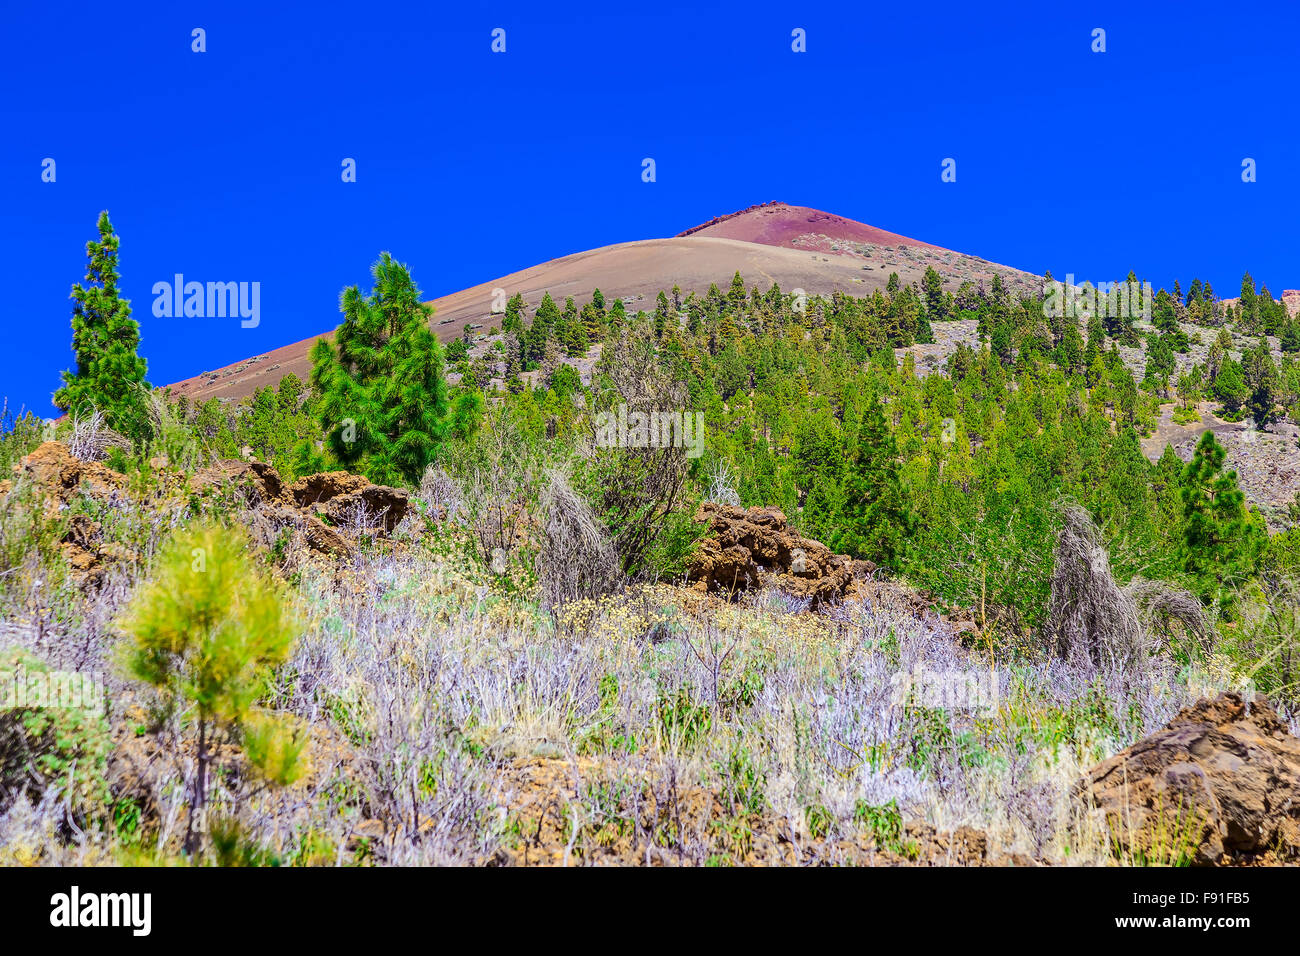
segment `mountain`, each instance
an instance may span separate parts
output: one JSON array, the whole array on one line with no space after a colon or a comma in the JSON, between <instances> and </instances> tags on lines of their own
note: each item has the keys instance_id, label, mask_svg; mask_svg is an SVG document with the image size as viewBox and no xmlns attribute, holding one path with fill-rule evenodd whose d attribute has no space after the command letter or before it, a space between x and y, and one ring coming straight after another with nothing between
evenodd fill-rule
<instances>
[{"instance_id":1,"label":"mountain","mask_svg":"<svg viewBox=\"0 0 1300 956\"><path fill-rule=\"evenodd\" d=\"M692 291L703 295L714 282L724 291L737 271L749 286L767 287L775 281L785 292L801 289L811 295L841 292L862 296L885 286L892 271L905 283L920 281L928 265L943 275L951 292L966 280L990 282L997 273L1015 290L1027 292L1038 288L1037 276L810 208L772 201L714 219L669 238L624 242L562 257L433 300L435 332L445 342L461 335L466 325L474 322L488 329L500 322L491 312L495 289L504 290L507 296L522 293L531 313L548 290L560 306L569 295L582 305L598 287L607 299L622 298L629 313L652 310L657 292L679 286L684 295ZM171 394L201 401L211 398L239 399L291 372L306 380L314 337L170 385Z\"/></svg>"}]
</instances>

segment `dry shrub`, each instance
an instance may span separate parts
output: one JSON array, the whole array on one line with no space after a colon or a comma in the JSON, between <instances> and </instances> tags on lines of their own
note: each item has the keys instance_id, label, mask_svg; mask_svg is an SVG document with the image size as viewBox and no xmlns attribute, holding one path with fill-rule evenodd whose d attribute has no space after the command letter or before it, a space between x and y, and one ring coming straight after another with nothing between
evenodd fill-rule
<instances>
[{"instance_id":1,"label":"dry shrub","mask_svg":"<svg viewBox=\"0 0 1300 956\"><path fill-rule=\"evenodd\" d=\"M1159 637L1164 646L1173 650L1181 648L1208 656L1213 652L1213 633L1199 600L1191 593L1167 583L1135 577L1122 589L1133 601L1141 624L1151 634ZM1187 647L1188 639L1195 643Z\"/></svg>"},{"instance_id":2,"label":"dry shrub","mask_svg":"<svg viewBox=\"0 0 1300 956\"><path fill-rule=\"evenodd\" d=\"M425 505L428 512L439 517L439 520L454 520L465 510L460 485L440 466L431 464L424 473L417 496Z\"/></svg>"},{"instance_id":3,"label":"dry shrub","mask_svg":"<svg viewBox=\"0 0 1300 956\"><path fill-rule=\"evenodd\" d=\"M708 487L703 500L727 506L741 506L742 502L736 488L736 477L732 474L728 465L722 461L714 462L706 477Z\"/></svg>"},{"instance_id":4,"label":"dry shrub","mask_svg":"<svg viewBox=\"0 0 1300 956\"><path fill-rule=\"evenodd\" d=\"M359 496L346 505L336 519L336 524L340 531L358 540L374 536L393 526L393 521L388 516L390 507L379 508L371 506Z\"/></svg>"},{"instance_id":5,"label":"dry shrub","mask_svg":"<svg viewBox=\"0 0 1300 956\"><path fill-rule=\"evenodd\" d=\"M150 455L160 455L166 458L172 467L187 471L193 471L210 463L214 457L203 436L192 429L180 416L176 405L172 404L163 393L157 390L143 389L148 423L151 435L148 445Z\"/></svg>"},{"instance_id":6,"label":"dry shrub","mask_svg":"<svg viewBox=\"0 0 1300 956\"><path fill-rule=\"evenodd\" d=\"M621 583L617 556L611 538L586 499L574 490L563 472L554 468L548 474L538 507L541 524L541 542L536 564L541 604L549 610L569 601L602 596L615 590Z\"/></svg>"},{"instance_id":7,"label":"dry shrub","mask_svg":"<svg viewBox=\"0 0 1300 956\"><path fill-rule=\"evenodd\" d=\"M538 468L530 453L528 444L509 420L497 409L489 411L472 447L468 448L460 458L449 464L458 490L438 489L430 482L429 493L446 495L448 500L459 504L463 520L470 530L481 560L489 565L496 550L508 555L520 543L527 521L529 505L537 495Z\"/></svg>"},{"instance_id":8,"label":"dry shrub","mask_svg":"<svg viewBox=\"0 0 1300 956\"><path fill-rule=\"evenodd\" d=\"M647 566L651 553L675 513L682 510L685 502L685 482L689 461L684 447L599 447L594 439L586 454L606 526L612 530L614 546L624 575L647 579L653 572ZM628 416L638 412L648 415L663 412L688 412L689 389L656 359L654 337L645 328L626 333L603 351L599 367L614 385L613 394L603 395L604 410L615 411L618 404L626 404Z\"/></svg>"},{"instance_id":9,"label":"dry shrub","mask_svg":"<svg viewBox=\"0 0 1300 956\"><path fill-rule=\"evenodd\" d=\"M1245 612L1236 627L1225 633L1223 651L1233 663L1241 678L1252 683L1257 690L1292 714L1300 714L1300 582L1289 576L1280 576L1248 598L1244 594L1238 598L1238 604Z\"/></svg>"},{"instance_id":10,"label":"dry shrub","mask_svg":"<svg viewBox=\"0 0 1300 956\"><path fill-rule=\"evenodd\" d=\"M306 522L304 516L287 508L281 509L254 508L244 512L239 517L240 523L247 529L250 539L259 550L265 552L282 574L289 575L300 572L309 562L312 549L306 530Z\"/></svg>"},{"instance_id":11,"label":"dry shrub","mask_svg":"<svg viewBox=\"0 0 1300 956\"><path fill-rule=\"evenodd\" d=\"M85 462L97 462L105 460L113 449L119 449L129 454L132 449L131 441L109 427L103 414L100 410L94 408L89 416L73 416L72 427L67 439L68 450L72 457Z\"/></svg>"},{"instance_id":12,"label":"dry shrub","mask_svg":"<svg viewBox=\"0 0 1300 956\"><path fill-rule=\"evenodd\" d=\"M1114 668L1131 673L1145 670L1150 654L1149 640L1140 620L1135 600L1115 582L1108 558L1088 511L1076 505L1063 506L1064 524L1059 535L1052 577L1047 629L1058 656L1077 667L1089 666Z\"/></svg>"}]
</instances>

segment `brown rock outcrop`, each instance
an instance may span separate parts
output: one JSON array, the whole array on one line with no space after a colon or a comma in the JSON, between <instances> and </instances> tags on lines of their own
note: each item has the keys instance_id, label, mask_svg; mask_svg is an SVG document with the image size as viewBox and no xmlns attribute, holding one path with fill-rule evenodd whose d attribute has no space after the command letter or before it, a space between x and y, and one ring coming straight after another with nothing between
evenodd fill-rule
<instances>
[{"instance_id":1,"label":"brown rock outcrop","mask_svg":"<svg viewBox=\"0 0 1300 956\"><path fill-rule=\"evenodd\" d=\"M369 530L380 529L385 532L391 532L405 515L409 504L407 492L388 486L369 485L361 490L332 498L326 503L315 505L315 515L336 525L354 525Z\"/></svg>"},{"instance_id":2,"label":"brown rock outcrop","mask_svg":"<svg viewBox=\"0 0 1300 956\"><path fill-rule=\"evenodd\" d=\"M318 518L332 525L362 525L369 528L380 528L385 532L391 532L405 515L409 505L409 497L406 491L389 486L373 485L364 477L341 471L305 476L289 486L288 493L298 508L307 509Z\"/></svg>"},{"instance_id":3,"label":"brown rock outcrop","mask_svg":"<svg viewBox=\"0 0 1300 956\"><path fill-rule=\"evenodd\" d=\"M289 486L288 493L295 505L301 508L328 501L339 496L358 492L368 487L375 487L364 476L351 474L345 471L332 471L302 477Z\"/></svg>"},{"instance_id":4,"label":"brown rock outcrop","mask_svg":"<svg viewBox=\"0 0 1300 956\"><path fill-rule=\"evenodd\" d=\"M356 549L349 539L308 511L295 509L284 505L275 505L261 509L261 514L270 520L276 528L289 526L300 530L304 539L312 549L335 557L348 558L354 554Z\"/></svg>"},{"instance_id":5,"label":"brown rock outcrop","mask_svg":"<svg viewBox=\"0 0 1300 956\"><path fill-rule=\"evenodd\" d=\"M401 489L371 484L366 477L339 471L306 476L287 486L272 465L254 460L221 459L186 479L178 475L174 483L200 495L236 490L252 513L270 521L272 528L290 525L300 530L311 549L346 558L356 550L353 542L340 528L377 535L391 532L407 513L410 496ZM75 459L63 442L45 442L13 468L17 476L31 480L44 496L47 514L56 515L80 492L100 501L110 501L125 489L126 478L98 463ZM117 545L103 542L100 524L83 515L74 515L61 544L73 573L83 580L99 580L103 573L102 558L132 557ZM166 469L166 463L159 458L152 463L156 469ZM0 494L8 492L13 483L7 481L0 486Z\"/></svg>"},{"instance_id":6,"label":"brown rock outcrop","mask_svg":"<svg viewBox=\"0 0 1300 956\"><path fill-rule=\"evenodd\" d=\"M708 524L708 536L700 542L687 564L687 578L698 590L736 593L762 586L775 586L797 597L809 599L812 610L852 595L856 582L870 576L876 565L831 552L823 543L803 537L788 527L785 514L775 507L744 509L705 501L694 520Z\"/></svg>"},{"instance_id":7,"label":"brown rock outcrop","mask_svg":"<svg viewBox=\"0 0 1300 956\"><path fill-rule=\"evenodd\" d=\"M55 521L79 493L100 502L113 503L124 490L126 479L99 462L86 462L73 457L65 443L51 441L41 444L12 468L19 480L29 480L38 493L46 519ZM102 541L101 524L84 513L76 513L69 516L59 547L74 580L86 586L96 586L102 581L110 562L135 558L130 552L119 544ZM14 481L0 482L0 494L6 494L13 489Z\"/></svg>"},{"instance_id":8,"label":"brown rock outcrop","mask_svg":"<svg viewBox=\"0 0 1300 956\"><path fill-rule=\"evenodd\" d=\"M198 471L189 479L189 489L200 494L231 485L237 486L244 491L246 499L250 505L271 504L291 504L292 500L287 494L281 478L274 468L263 462L224 459Z\"/></svg>"},{"instance_id":9,"label":"brown rock outcrop","mask_svg":"<svg viewBox=\"0 0 1300 956\"><path fill-rule=\"evenodd\" d=\"M82 490L95 499L110 499L124 487L125 477L96 462L83 462L72 456L66 444L47 440L24 458L13 469L18 476L30 479L45 494L48 510L56 511Z\"/></svg>"},{"instance_id":10,"label":"brown rock outcrop","mask_svg":"<svg viewBox=\"0 0 1300 956\"><path fill-rule=\"evenodd\" d=\"M1286 862L1300 859L1300 738L1290 734L1266 699L1257 696L1249 706L1238 694L1226 693L1183 709L1168 725L1091 769L1073 792L1107 829L1114 847L1123 854L1169 862L1163 857L1182 854L1203 865L1243 862L1268 854Z\"/></svg>"},{"instance_id":11,"label":"brown rock outcrop","mask_svg":"<svg viewBox=\"0 0 1300 956\"><path fill-rule=\"evenodd\" d=\"M220 461L196 473L190 481L191 490L199 493L236 484L242 489L250 506L266 506L268 516L282 522L300 524L311 547L328 553L349 554L352 546L333 527L345 525L364 530L391 532L404 516L409 505L409 495L401 489L371 484L366 477L343 471L328 472L305 476L286 486L274 467L262 462L231 459Z\"/></svg>"}]
</instances>

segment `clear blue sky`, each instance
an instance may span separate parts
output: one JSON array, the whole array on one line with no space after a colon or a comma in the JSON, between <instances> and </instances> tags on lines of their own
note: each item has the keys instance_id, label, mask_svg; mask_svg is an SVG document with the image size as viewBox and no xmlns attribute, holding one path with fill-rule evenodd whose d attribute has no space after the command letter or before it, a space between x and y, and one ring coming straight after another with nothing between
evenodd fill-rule
<instances>
[{"instance_id":1,"label":"clear blue sky","mask_svg":"<svg viewBox=\"0 0 1300 956\"><path fill-rule=\"evenodd\" d=\"M1275 292L1300 285L1300 111L1296 4L978 3L602 3L562 10L535 3L312 3L292 12L273 2L6 5L1 14L0 200L8 345L0 356L0 396L48 415L59 371L71 365L69 287L84 273L84 245L106 207L122 238L121 267L155 385L177 380L333 328L341 287L362 282L381 249L407 262L430 298L561 255L614 242L674 234L709 218L773 198L814 207L1027 270L1097 280L1122 277L1131 268L1158 286L1207 277L1220 295L1235 295L1245 268ZM236 319L155 319L151 286L180 272L188 279L261 282L261 325L244 330ZM358 160L358 183L340 182L342 157ZM957 183L940 183L942 158L957 159ZM507 53L490 52L492 28L507 29ZM1241 183L1242 158L1258 161L1258 182ZM1092 28L1107 30L1107 53L1090 52ZM656 158L658 182L641 182L641 159ZM807 30L807 54L790 51L793 28ZM191 53L192 28L206 29L207 53ZM41 182L43 158L56 159L57 182Z\"/></svg>"}]
</instances>

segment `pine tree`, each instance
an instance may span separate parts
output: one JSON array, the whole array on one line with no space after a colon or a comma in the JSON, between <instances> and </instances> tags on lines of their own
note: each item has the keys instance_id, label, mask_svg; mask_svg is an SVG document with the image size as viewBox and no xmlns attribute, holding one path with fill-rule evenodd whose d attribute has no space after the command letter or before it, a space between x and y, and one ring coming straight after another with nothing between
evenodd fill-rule
<instances>
[{"instance_id":1,"label":"pine tree","mask_svg":"<svg viewBox=\"0 0 1300 956\"><path fill-rule=\"evenodd\" d=\"M1176 300L1162 288L1155 296L1153 310L1153 326L1162 332L1169 333L1179 332L1174 304Z\"/></svg>"},{"instance_id":2,"label":"pine tree","mask_svg":"<svg viewBox=\"0 0 1300 956\"><path fill-rule=\"evenodd\" d=\"M545 357L547 341L554 336L556 327L560 320L560 311L548 291L540 303L525 337L525 357L526 367L535 368Z\"/></svg>"},{"instance_id":3,"label":"pine tree","mask_svg":"<svg viewBox=\"0 0 1300 956\"><path fill-rule=\"evenodd\" d=\"M1243 373L1242 366L1230 358L1225 357L1218 375L1213 384L1213 393L1223 403L1226 414L1235 419L1250 394Z\"/></svg>"},{"instance_id":4,"label":"pine tree","mask_svg":"<svg viewBox=\"0 0 1300 956\"><path fill-rule=\"evenodd\" d=\"M462 391L453 404L449 422L450 435L458 440L466 440L472 437L479 429L485 409L485 403L482 393L475 387L469 387Z\"/></svg>"},{"instance_id":5,"label":"pine tree","mask_svg":"<svg viewBox=\"0 0 1300 956\"><path fill-rule=\"evenodd\" d=\"M1145 378L1147 382L1159 389L1161 397L1167 393L1170 378L1176 366L1176 361L1167 335L1151 333L1148 334Z\"/></svg>"},{"instance_id":6,"label":"pine tree","mask_svg":"<svg viewBox=\"0 0 1300 956\"><path fill-rule=\"evenodd\" d=\"M725 300L716 283L711 283L710 287L705 296L704 305L705 316L710 320L716 319L721 315L724 309ZM743 289L743 282L741 288Z\"/></svg>"},{"instance_id":7,"label":"pine tree","mask_svg":"<svg viewBox=\"0 0 1300 956\"><path fill-rule=\"evenodd\" d=\"M1138 388L1130 371L1121 364L1118 371L1114 375L1114 385L1117 396L1117 410L1119 414L1119 419L1129 426L1133 426L1136 422L1138 402Z\"/></svg>"},{"instance_id":8,"label":"pine tree","mask_svg":"<svg viewBox=\"0 0 1300 956\"><path fill-rule=\"evenodd\" d=\"M72 297L75 301L72 325L77 368L62 374L64 384L53 396L55 406L73 415L84 415L98 408L109 426L129 438L140 439L149 433L149 422L146 411L146 361L137 354L140 339L138 323L132 319L129 301L120 298L117 287L119 238L113 231L108 212L100 213L97 225L100 239L86 243L88 264L85 287L80 282L73 286Z\"/></svg>"},{"instance_id":9,"label":"pine tree","mask_svg":"<svg viewBox=\"0 0 1300 956\"><path fill-rule=\"evenodd\" d=\"M1093 483L1095 504L1092 510L1099 526L1104 529L1113 568L1122 582L1139 573L1149 578L1167 572L1169 548L1159 539L1160 531L1152 516L1156 514L1156 503L1152 492L1151 465L1142 450L1138 436L1131 427L1122 427L1106 452L1106 462L1097 461L1094 473L1105 477Z\"/></svg>"},{"instance_id":10,"label":"pine tree","mask_svg":"<svg viewBox=\"0 0 1300 956\"><path fill-rule=\"evenodd\" d=\"M1080 371L1083 365L1084 351L1083 341L1078 329L1077 323L1071 320L1065 328L1057 354L1057 363L1063 371L1071 374Z\"/></svg>"},{"instance_id":11,"label":"pine tree","mask_svg":"<svg viewBox=\"0 0 1300 956\"><path fill-rule=\"evenodd\" d=\"M657 296L653 324L656 339L662 339L671 320L675 325L675 319L670 319L670 308L666 294L661 290Z\"/></svg>"},{"instance_id":12,"label":"pine tree","mask_svg":"<svg viewBox=\"0 0 1300 956\"><path fill-rule=\"evenodd\" d=\"M724 400L729 399L738 392L748 391L749 385L749 372L745 362L733 345L728 345L717 357L715 363L715 384L719 394Z\"/></svg>"},{"instance_id":13,"label":"pine tree","mask_svg":"<svg viewBox=\"0 0 1300 956\"><path fill-rule=\"evenodd\" d=\"M1253 301L1256 290L1255 282L1248 270L1243 275L1240 293L1241 304L1244 306Z\"/></svg>"},{"instance_id":14,"label":"pine tree","mask_svg":"<svg viewBox=\"0 0 1300 956\"><path fill-rule=\"evenodd\" d=\"M1226 354L1225 349L1217 339L1210 345L1206 360L1206 381L1210 383L1214 382L1218 375Z\"/></svg>"},{"instance_id":15,"label":"pine tree","mask_svg":"<svg viewBox=\"0 0 1300 956\"><path fill-rule=\"evenodd\" d=\"M703 325L703 309L697 300L692 299L688 302L687 309L687 329L690 334L695 335L699 335Z\"/></svg>"},{"instance_id":16,"label":"pine tree","mask_svg":"<svg viewBox=\"0 0 1300 956\"><path fill-rule=\"evenodd\" d=\"M570 336L570 329L572 324L577 321L578 313L572 297L567 297L565 306L554 323L551 330L551 337L555 342L562 352L566 351Z\"/></svg>"},{"instance_id":17,"label":"pine tree","mask_svg":"<svg viewBox=\"0 0 1300 956\"><path fill-rule=\"evenodd\" d=\"M1185 467L1181 478L1184 525L1184 569L1196 582L1202 600L1208 603L1230 585L1248 569L1257 551L1257 527L1251 522L1234 471L1224 471L1225 451L1217 442L1212 431L1206 431L1198 443L1192 458Z\"/></svg>"},{"instance_id":18,"label":"pine tree","mask_svg":"<svg viewBox=\"0 0 1300 956\"><path fill-rule=\"evenodd\" d=\"M507 301L506 311L501 324L501 332L506 333L521 333L523 329L523 312L525 308L525 304L522 294L517 293Z\"/></svg>"},{"instance_id":19,"label":"pine tree","mask_svg":"<svg viewBox=\"0 0 1300 956\"><path fill-rule=\"evenodd\" d=\"M609 309L609 325L612 330L617 331L623 329L627 323L627 319L623 299L619 298L614 300L612 305Z\"/></svg>"},{"instance_id":20,"label":"pine tree","mask_svg":"<svg viewBox=\"0 0 1300 956\"><path fill-rule=\"evenodd\" d=\"M901 558L915 526L915 520L902 487L896 442L877 395L869 391L858 434L856 456L845 478L840 530L832 540L833 549L892 566Z\"/></svg>"},{"instance_id":21,"label":"pine tree","mask_svg":"<svg viewBox=\"0 0 1300 956\"><path fill-rule=\"evenodd\" d=\"M567 356L575 358L586 356L589 346L589 340L586 324L580 316L567 325L564 345Z\"/></svg>"},{"instance_id":22,"label":"pine tree","mask_svg":"<svg viewBox=\"0 0 1300 956\"><path fill-rule=\"evenodd\" d=\"M927 265L923 281L925 307L930 322L943 321L949 318L943 292L943 280L937 271Z\"/></svg>"},{"instance_id":23,"label":"pine tree","mask_svg":"<svg viewBox=\"0 0 1300 956\"><path fill-rule=\"evenodd\" d=\"M738 270L737 270L734 275L727 297L727 301L731 310L738 314L742 312L745 306L746 300L746 293L743 280Z\"/></svg>"},{"instance_id":24,"label":"pine tree","mask_svg":"<svg viewBox=\"0 0 1300 956\"><path fill-rule=\"evenodd\" d=\"M341 295L344 318L333 343L321 338L313 349L312 383L320 397L320 414L332 453L348 468L362 473L377 483L418 483L428 465L436 458L445 437L448 399L441 349L429 325L432 308L424 304L407 268L385 252L372 268L375 286L368 298L354 285Z\"/></svg>"},{"instance_id":25,"label":"pine tree","mask_svg":"<svg viewBox=\"0 0 1300 956\"><path fill-rule=\"evenodd\" d=\"M162 548L150 578L141 587L116 625L127 637L124 656L129 673L157 689L172 713L184 710L198 727L193 755L197 763L184 848L194 853L209 789L209 770L218 750L220 732L240 739L250 764L271 784L286 785L298 776L298 759L307 740L284 722L254 706L273 688L273 670L287 658L298 627L282 589L255 558L246 534L215 525L204 525L176 533Z\"/></svg>"},{"instance_id":26,"label":"pine tree","mask_svg":"<svg viewBox=\"0 0 1300 956\"><path fill-rule=\"evenodd\" d=\"M1272 359L1271 352L1267 339L1262 336L1257 347L1243 353L1243 371L1246 385L1249 395L1247 401L1248 409L1256 424L1262 427L1273 419L1279 382L1276 367Z\"/></svg>"},{"instance_id":27,"label":"pine tree","mask_svg":"<svg viewBox=\"0 0 1300 956\"><path fill-rule=\"evenodd\" d=\"M505 377L507 381L517 377L523 369L520 340L517 332L506 333L502 340L505 370Z\"/></svg>"},{"instance_id":28,"label":"pine tree","mask_svg":"<svg viewBox=\"0 0 1300 956\"><path fill-rule=\"evenodd\" d=\"M593 303L586 303L580 311L582 323L588 342L600 340L603 329L604 312Z\"/></svg>"},{"instance_id":29,"label":"pine tree","mask_svg":"<svg viewBox=\"0 0 1300 956\"><path fill-rule=\"evenodd\" d=\"M551 379L558 367L563 364L563 357L559 348L554 339L548 339L541 363L542 381L547 382Z\"/></svg>"},{"instance_id":30,"label":"pine tree","mask_svg":"<svg viewBox=\"0 0 1300 956\"><path fill-rule=\"evenodd\" d=\"M1282 351L1287 353L1300 351L1300 323L1288 317L1282 324L1279 339L1279 344Z\"/></svg>"}]
</instances>

